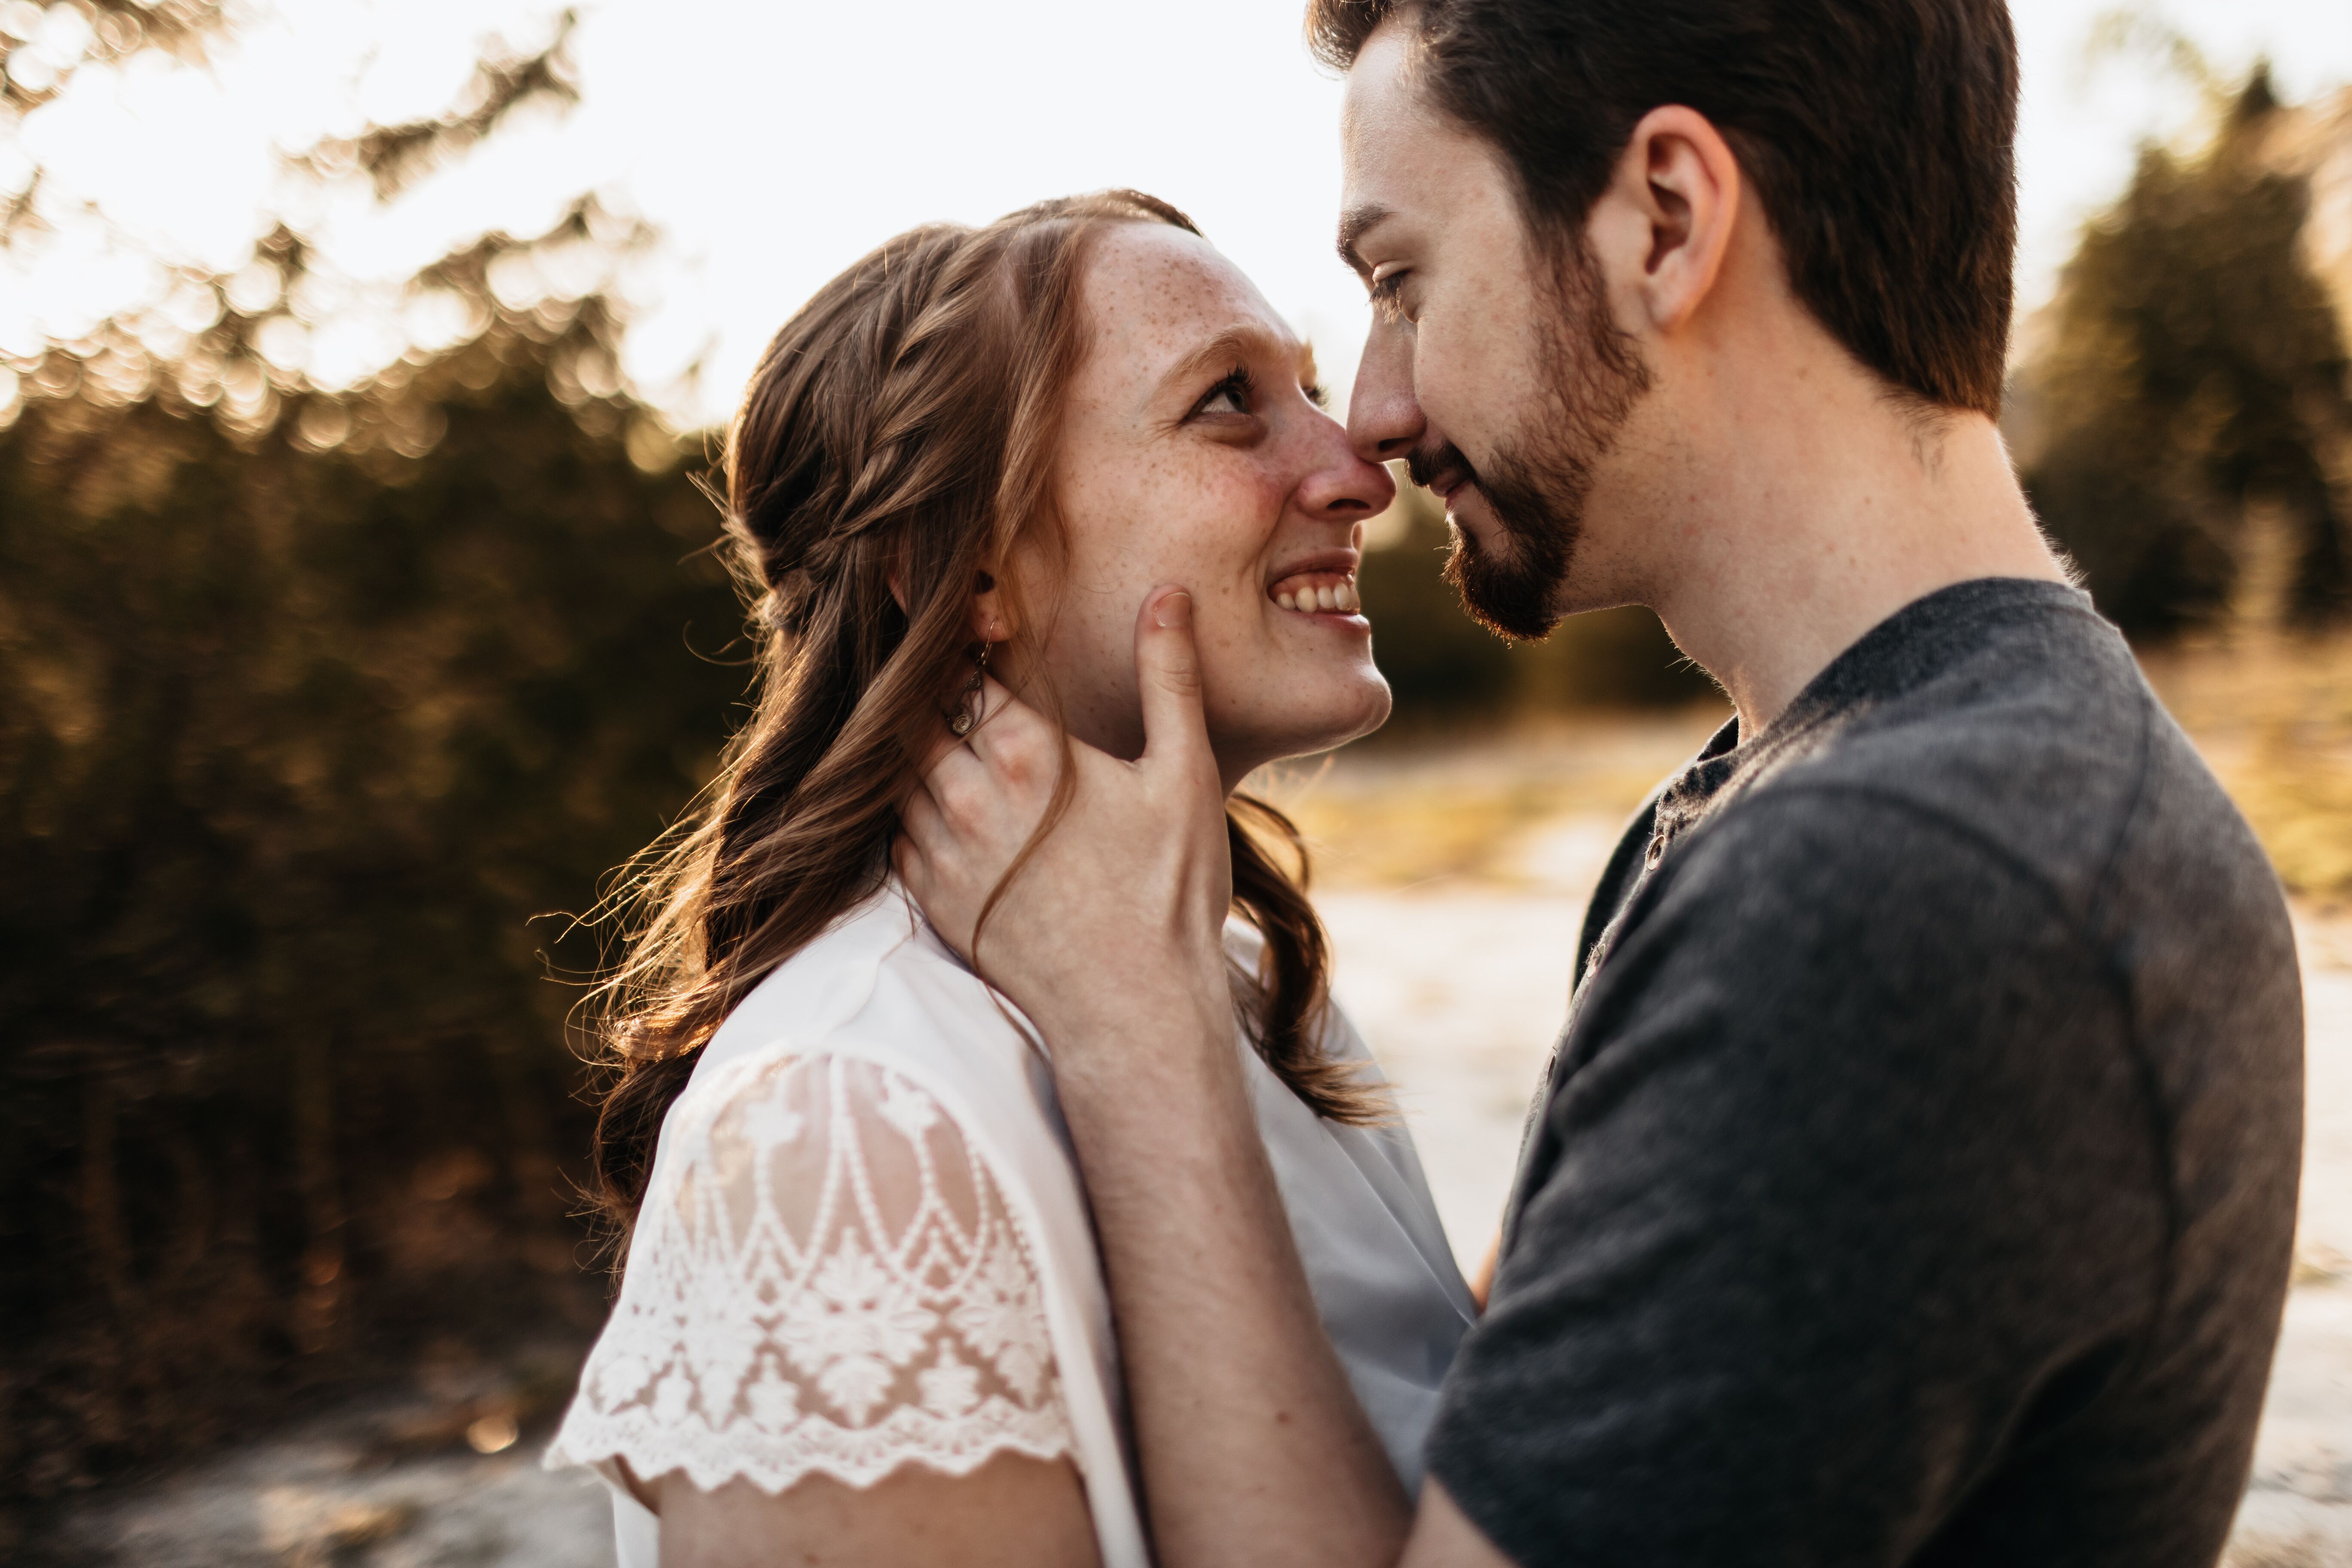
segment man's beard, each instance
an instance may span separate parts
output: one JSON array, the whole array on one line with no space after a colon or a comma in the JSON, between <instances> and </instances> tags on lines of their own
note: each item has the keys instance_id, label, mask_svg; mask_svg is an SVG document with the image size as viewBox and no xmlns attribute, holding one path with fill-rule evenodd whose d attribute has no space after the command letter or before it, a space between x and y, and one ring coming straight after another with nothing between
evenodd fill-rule
<instances>
[{"instance_id":1,"label":"man's beard","mask_svg":"<svg viewBox=\"0 0 2352 1568\"><path fill-rule=\"evenodd\" d=\"M1457 521L1444 574L1472 617L1505 637L1540 640L1563 618L1558 605L1571 570L1596 470L1650 384L1649 370L1610 316L1598 267L1579 239L1559 269L1555 294L1562 309L1543 363L1543 411L1516 437L1498 441L1484 468L1475 468L1451 443L1408 455L1411 479L1424 486L1444 476L1463 478L1485 496L1503 540L1501 548L1484 547Z\"/></svg>"}]
</instances>

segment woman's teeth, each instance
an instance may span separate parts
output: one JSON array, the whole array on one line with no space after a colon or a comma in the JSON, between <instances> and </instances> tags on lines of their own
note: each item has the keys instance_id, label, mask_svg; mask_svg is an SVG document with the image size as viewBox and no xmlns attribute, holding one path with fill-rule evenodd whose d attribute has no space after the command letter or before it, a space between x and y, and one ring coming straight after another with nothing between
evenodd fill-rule
<instances>
[{"instance_id":1,"label":"woman's teeth","mask_svg":"<svg viewBox=\"0 0 2352 1568\"><path fill-rule=\"evenodd\" d=\"M1273 597L1281 608L1305 613L1357 613L1360 608L1360 600L1352 579L1340 577L1320 582L1295 580L1277 584Z\"/></svg>"}]
</instances>

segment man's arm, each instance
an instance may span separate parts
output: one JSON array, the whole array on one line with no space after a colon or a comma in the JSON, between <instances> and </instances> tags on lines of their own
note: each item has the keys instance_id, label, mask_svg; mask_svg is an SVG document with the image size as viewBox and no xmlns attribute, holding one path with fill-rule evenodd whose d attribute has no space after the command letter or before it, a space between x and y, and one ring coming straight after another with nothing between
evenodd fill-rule
<instances>
[{"instance_id":1,"label":"man's arm","mask_svg":"<svg viewBox=\"0 0 2352 1568\"><path fill-rule=\"evenodd\" d=\"M1076 777L1072 804L973 940L974 925L999 879L1022 854L1052 800L1061 738L993 685L970 743L946 751L906 807L898 869L937 928L1027 1013L1045 1036L1101 1239L1159 1555L1171 1567L1274 1563L1371 1568L1395 1563L1412 1528L1412 1563L1481 1566L1502 1562L1458 1513L1438 1503L1418 1525L1320 1324L1246 1096L1221 933L1231 895L1221 782L1202 728L1187 596L1176 591L1148 603L1137 632L1149 744L1140 761L1127 764L1073 742Z\"/></svg>"}]
</instances>

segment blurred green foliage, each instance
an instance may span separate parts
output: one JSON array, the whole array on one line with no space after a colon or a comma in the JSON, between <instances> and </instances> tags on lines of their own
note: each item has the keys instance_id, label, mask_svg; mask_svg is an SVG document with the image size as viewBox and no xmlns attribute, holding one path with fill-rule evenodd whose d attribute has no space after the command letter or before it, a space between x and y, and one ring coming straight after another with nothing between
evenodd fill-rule
<instances>
[{"instance_id":1,"label":"blurred green foliage","mask_svg":"<svg viewBox=\"0 0 2352 1568\"><path fill-rule=\"evenodd\" d=\"M2352 504L2340 481L2352 440L2352 397L2341 325L2302 247L2311 200L2307 179L2268 154L2283 110L2260 69L2225 109L2210 145L2192 154L2148 147L2121 202L2088 228L2053 304L2047 340L2021 375L2008 425L2033 500L2047 527L2074 557L2102 609L2137 637L2162 636L2221 618L2265 548L2280 553L2281 617L2307 626L2340 617L2352 595L2346 531ZM2275 521L2271 529L2249 528L2250 515Z\"/></svg>"},{"instance_id":2,"label":"blurred green foliage","mask_svg":"<svg viewBox=\"0 0 2352 1568\"><path fill-rule=\"evenodd\" d=\"M362 1369L449 1327L594 1321L567 1178L586 1142L580 1068L562 1024L577 992L547 977L595 966L595 949L545 912L589 909L603 879L672 820L707 774L745 673L719 658L741 627L740 605L708 552L718 521L670 437L614 385L614 314L602 297L503 309L485 282L501 258L589 241L599 215L583 207L560 232L526 244L492 237L419 280L471 303L478 329L339 396L308 390L255 352L266 321L230 310L168 365L116 331L26 366L25 405L0 439L0 1008L7 1024L0 1114L0 1473L18 1493L50 1493L111 1460L203 1441L249 1403L299 1380ZM304 258L283 233L262 249L292 275Z\"/></svg>"},{"instance_id":3,"label":"blurred green foliage","mask_svg":"<svg viewBox=\"0 0 2352 1568\"><path fill-rule=\"evenodd\" d=\"M1651 611L1632 607L1572 616L1542 643L1511 645L1465 616L1457 595L1441 575L1451 536L1441 502L1400 478L1396 515L1384 521L1403 526L1365 555L1359 574L1360 591L1374 631L1374 654L1394 693L1396 732L1530 711L1583 708L1654 708L1682 704L1715 695L1715 685L1680 653Z\"/></svg>"}]
</instances>

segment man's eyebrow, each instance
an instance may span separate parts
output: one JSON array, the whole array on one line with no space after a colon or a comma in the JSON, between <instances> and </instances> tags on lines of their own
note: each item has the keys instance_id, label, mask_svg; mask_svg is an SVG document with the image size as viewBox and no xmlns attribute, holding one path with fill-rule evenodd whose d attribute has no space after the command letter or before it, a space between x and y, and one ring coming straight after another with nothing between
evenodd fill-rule
<instances>
[{"instance_id":1,"label":"man's eyebrow","mask_svg":"<svg viewBox=\"0 0 2352 1568\"><path fill-rule=\"evenodd\" d=\"M1210 371L1228 371L1237 363L1255 359L1283 360L1303 352L1301 345L1255 322L1230 326L1189 353L1163 375L1159 384L1161 390Z\"/></svg>"},{"instance_id":2,"label":"man's eyebrow","mask_svg":"<svg viewBox=\"0 0 2352 1568\"><path fill-rule=\"evenodd\" d=\"M1341 216L1338 230L1337 247L1339 258L1360 275L1370 270L1357 251L1358 244L1370 231L1393 215L1392 210L1375 203L1366 203L1349 209Z\"/></svg>"}]
</instances>

